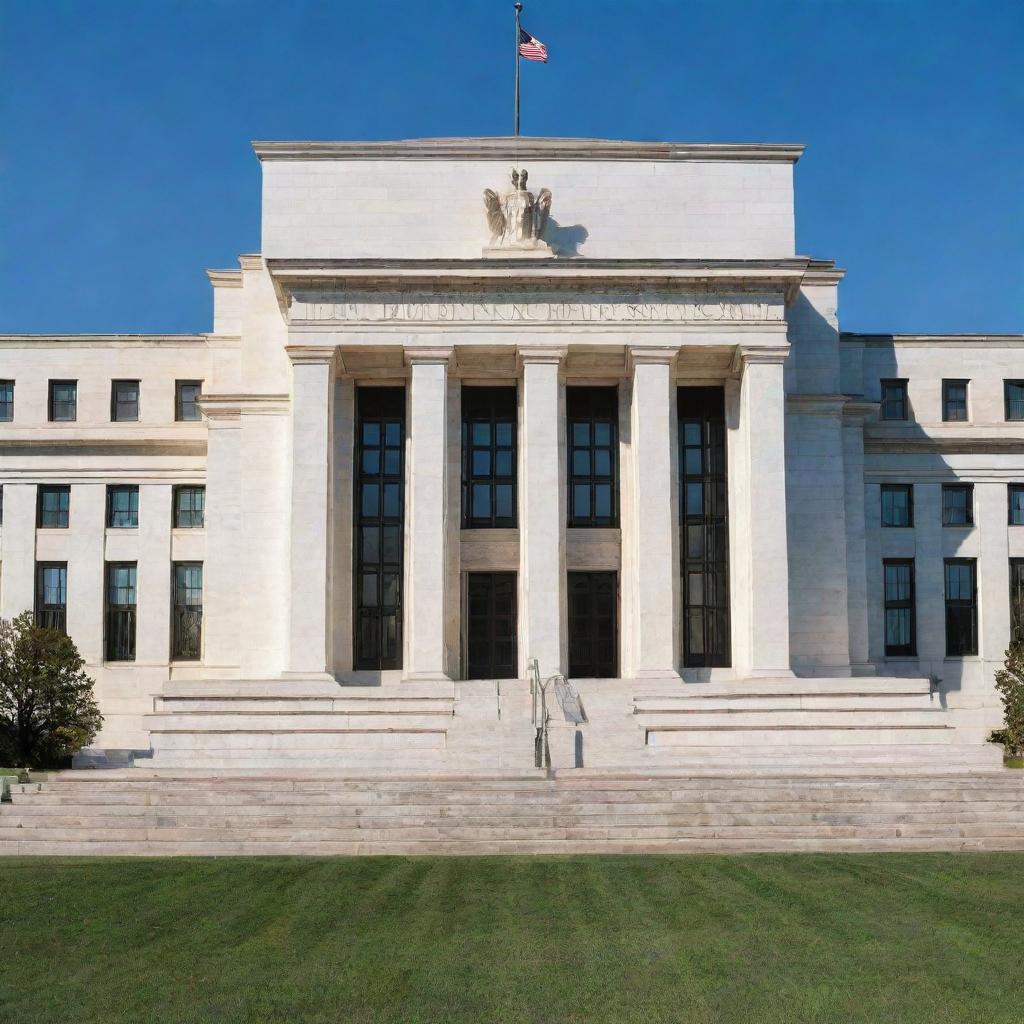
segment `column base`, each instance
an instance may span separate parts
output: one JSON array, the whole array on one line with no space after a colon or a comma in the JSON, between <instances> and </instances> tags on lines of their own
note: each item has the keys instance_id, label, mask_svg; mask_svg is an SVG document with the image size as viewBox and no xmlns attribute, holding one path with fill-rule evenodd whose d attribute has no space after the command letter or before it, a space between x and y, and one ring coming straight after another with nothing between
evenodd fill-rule
<instances>
[{"instance_id":1,"label":"column base","mask_svg":"<svg viewBox=\"0 0 1024 1024\"><path fill-rule=\"evenodd\" d=\"M682 682L682 677L679 671L674 667L660 669L640 669L633 672L630 678L637 680L649 681L654 680L664 680L668 682Z\"/></svg>"},{"instance_id":2,"label":"column base","mask_svg":"<svg viewBox=\"0 0 1024 1024\"><path fill-rule=\"evenodd\" d=\"M408 673L402 677L402 682L453 682L452 677L444 672L417 671Z\"/></svg>"},{"instance_id":3,"label":"column base","mask_svg":"<svg viewBox=\"0 0 1024 1024\"><path fill-rule=\"evenodd\" d=\"M281 678L287 680L302 680L337 683L338 681L334 675L325 671L317 670L304 671L299 669L289 669L281 671Z\"/></svg>"}]
</instances>

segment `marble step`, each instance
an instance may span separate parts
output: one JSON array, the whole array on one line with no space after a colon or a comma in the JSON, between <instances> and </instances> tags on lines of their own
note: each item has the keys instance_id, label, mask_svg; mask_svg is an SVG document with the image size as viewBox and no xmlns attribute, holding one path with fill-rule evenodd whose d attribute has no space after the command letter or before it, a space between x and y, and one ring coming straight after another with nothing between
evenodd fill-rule
<instances>
[{"instance_id":1,"label":"marble step","mask_svg":"<svg viewBox=\"0 0 1024 1024\"><path fill-rule=\"evenodd\" d=\"M160 696L155 699L155 712L170 714L273 715L277 716L299 713L340 714L355 716L387 716L396 715L453 716L456 704L453 699L406 696L297 696L230 696L220 695L194 696Z\"/></svg>"},{"instance_id":2,"label":"marble step","mask_svg":"<svg viewBox=\"0 0 1024 1024\"><path fill-rule=\"evenodd\" d=\"M896 747L906 744L955 744L956 730L945 724L884 725L836 724L803 725L792 724L767 727L759 721L748 724L728 723L691 726L669 725L647 728L647 746L668 747L735 746L738 732L753 745L786 747L804 745L826 745L837 746L890 744Z\"/></svg>"},{"instance_id":3,"label":"marble step","mask_svg":"<svg viewBox=\"0 0 1024 1024\"><path fill-rule=\"evenodd\" d=\"M781 711L838 711L879 710L890 711L943 709L938 698L928 693L880 693L859 694L850 693L762 696L738 693L719 696L637 697L634 703L634 715L667 714L689 714L694 712Z\"/></svg>"},{"instance_id":4,"label":"marble step","mask_svg":"<svg viewBox=\"0 0 1024 1024\"><path fill-rule=\"evenodd\" d=\"M347 731L365 733L443 733L451 723L451 716L413 712L374 714L323 713L314 711L286 712L267 711L262 713L245 712L233 713L212 712L186 713L163 713L144 716L144 724L151 734L209 733L226 734L240 733L287 734Z\"/></svg>"}]
</instances>

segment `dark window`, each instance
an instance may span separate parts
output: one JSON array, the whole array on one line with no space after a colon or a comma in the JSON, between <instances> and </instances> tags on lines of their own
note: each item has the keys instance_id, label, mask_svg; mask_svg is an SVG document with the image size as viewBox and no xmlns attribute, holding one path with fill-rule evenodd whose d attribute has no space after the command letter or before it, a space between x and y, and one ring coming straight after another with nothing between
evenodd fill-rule
<instances>
[{"instance_id":1,"label":"dark window","mask_svg":"<svg viewBox=\"0 0 1024 1024\"><path fill-rule=\"evenodd\" d=\"M942 380L942 420L947 421L966 421L968 417L968 380Z\"/></svg>"},{"instance_id":2,"label":"dark window","mask_svg":"<svg viewBox=\"0 0 1024 1024\"><path fill-rule=\"evenodd\" d=\"M112 528L138 528L139 488L135 485L113 485L107 487L107 527Z\"/></svg>"},{"instance_id":3,"label":"dark window","mask_svg":"<svg viewBox=\"0 0 1024 1024\"><path fill-rule=\"evenodd\" d=\"M48 417L51 422L70 421L75 421L77 416L77 381L71 380L50 380L49 385L49 396Z\"/></svg>"},{"instance_id":4,"label":"dark window","mask_svg":"<svg viewBox=\"0 0 1024 1024\"><path fill-rule=\"evenodd\" d=\"M880 418L884 420L908 420L907 379L889 379L881 381L881 395Z\"/></svg>"},{"instance_id":5,"label":"dark window","mask_svg":"<svg viewBox=\"0 0 1024 1024\"><path fill-rule=\"evenodd\" d=\"M462 392L462 476L463 526L467 528L514 527L516 522L516 389L512 387L463 387Z\"/></svg>"},{"instance_id":6,"label":"dark window","mask_svg":"<svg viewBox=\"0 0 1024 1024\"><path fill-rule=\"evenodd\" d=\"M617 676L617 585L615 572L569 572L568 581L569 676L575 678L613 678Z\"/></svg>"},{"instance_id":7,"label":"dark window","mask_svg":"<svg viewBox=\"0 0 1024 1024\"><path fill-rule=\"evenodd\" d=\"M0 525L2 525L3 519L3 496L4 492L3 489L3 485L0 485Z\"/></svg>"},{"instance_id":8,"label":"dark window","mask_svg":"<svg viewBox=\"0 0 1024 1024\"><path fill-rule=\"evenodd\" d=\"M1010 573L1010 600L1011 622L1011 638L1024 642L1024 558L1012 558L1009 565Z\"/></svg>"},{"instance_id":9,"label":"dark window","mask_svg":"<svg viewBox=\"0 0 1024 1024\"><path fill-rule=\"evenodd\" d=\"M354 525L355 564L354 587L355 668L372 670L395 669L402 667L402 565L403 557L405 388L361 387L357 391L357 428Z\"/></svg>"},{"instance_id":10,"label":"dark window","mask_svg":"<svg viewBox=\"0 0 1024 1024\"><path fill-rule=\"evenodd\" d=\"M69 520L70 486L44 486L38 487L37 524L40 528L68 528Z\"/></svg>"},{"instance_id":11,"label":"dark window","mask_svg":"<svg viewBox=\"0 0 1024 1024\"><path fill-rule=\"evenodd\" d=\"M66 633L67 567L67 562L36 563L35 624L39 627L58 631L62 633Z\"/></svg>"},{"instance_id":12,"label":"dark window","mask_svg":"<svg viewBox=\"0 0 1024 1024\"><path fill-rule=\"evenodd\" d=\"M1008 489L1008 519L1009 525L1024 526L1024 484L1009 484ZM2 504L0 504L0 515L2 515Z\"/></svg>"},{"instance_id":13,"label":"dark window","mask_svg":"<svg viewBox=\"0 0 1024 1024\"><path fill-rule=\"evenodd\" d=\"M202 613L203 609L202 588L203 565L197 562L173 563L172 658L176 660L198 660L201 655Z\"/></svg>"},{"instance_id":14,"label":"dark window","mask_svg":"<svg viewBox=\"0 0 1024 1024\"><path fill-rule=\"evenodd\" d=\"M944 526L969 526L974 524L973 507L973 485L951 485L942 486L942 522Z\"/></svg>"},{"instance_id":15,"label":"dark window","mask_svg":"<svg viewBox=\"0 0 1024 1024\"><path fill-rule=\"evenodd\" d=\"M111 390L111 420L117 422L133 422L139 420L139 380L113 380Z\"/></svg>"},{"instance_id":16,"label":"dark window","mask_svg":"<svg viewBox=\"0 0 1024 1024\"><path fill-rule=\"evenodd\" d=\"M881 486L881 527L913 527L913 485L886 484Z\"/></svg>"},{"instance_id":17,"label":"dark window","mask_svg":"<svg viewBox=\"0 0 1024 1024\"><path fill-rule=\"evenodd\" d=\"M975 559L945 559L946 656L952 657L977 655L977 616L976 563Z\"/></svg>"},{"instance_id":18,"label":"dark window","mask_svg":"<svg viewBox=\"0 0 1024 1024\"><path fill-rule=\"evenodd\" d=\"M202 419L198 401L202 388L202 381L188 381L178 380L175 385L175 421L195 421Z\"/></svg>"},{"instance_id":19,"label":"dark window","mask_svg":"<svg viewBox=\"0 0 1024 1024\"><path fill-rule=\"evenodd\" d=\"M1007 380L1004 385L1005 393L1005 418L1009 421L1019 421L1024 420L1024 380Z\"/></svg>"},{"instance_id":20,"label":"dark window","mask_svg":"<svg viewBox=\"0 0 1024 1024\"><path fill-rule=\"evenodd\" d=\"M137 571L135 563L106 563L106 632L105 645L106 661L133 661L135 657L136 635L136 579Z\"/></svg>"},{"instance_id":21,"label":"dark window","mask_svg":"<svg viewBox=\"0 0 1024 1024\"><path fill-rule=\"evenodd\" d=\"M566 392L568 475L568 526L573 527L618 527L618 443L618 392L616 387L567 387Z\"/></svg>"},{"instance_id":22,"label":"dark window","mask_svg":"<svg viewBox=\"0 0 1024 1024\"><path fill-rule=\"evenodd\" d=\"M680 498L680 545L683 609L683 665L691 667L731 665L729 598L727 470L723 388L681 387L677 391Z\"/></svg>"},{"instance_id":23,"label":"dark window","mask_svg":"<svg viewBox=\"0 0 1024 1024\"><path fill-rule=\"evenodd\" d=\"M197 485L183 485L174 487L174 528L203 528L205 511L205 486Z\"/></svg>"},{"instance_id":24,"label":"dark window","mask_svg":"<svg viewBox=\"0 0 1024 1024\"><path fill-rule=\"evenodd\" d=\"M910 560L885 560L883 564L884 587L885 641L885 656L912 656L916 654L914 561Z\"/></svg>"},{"instance_id":25,"label":"dark window","mask_svg":"<svg viewBox=\"0 0 1024 1024\"><path fill-rule=\"evenodd\" d=\"M467 679L508 679L517 677L516 634L516 573L468 573L467 578Z\"/></svg>"},{"instance_id":26,"label":"dark window","mask_svg":"<svg viewBox=\"0 0 1024 1024\"><path fill-rule=\"evenodd\" d=\"M14 418L14 380L4 380L0 382L0 422L11 422Z\"/></svg>"}]
</instances>

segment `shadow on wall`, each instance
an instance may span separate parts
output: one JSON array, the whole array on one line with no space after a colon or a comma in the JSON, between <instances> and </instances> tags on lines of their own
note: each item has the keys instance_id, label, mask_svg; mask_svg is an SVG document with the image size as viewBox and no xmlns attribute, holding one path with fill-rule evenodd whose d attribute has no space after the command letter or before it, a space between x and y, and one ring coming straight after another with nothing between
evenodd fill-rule
<instances>
[{"instance_id":1,"label":"shadow on wall","mask_svg":"<svg viewBox=\"0 0 1024 1024\"><path fill-rule=\"evenodd\" d=\"M586 241L589 235L588 230L582 225L561 225L555 218L549 218L545 226L542 237L551 247L555 255L559 257L570 257L580 255L579 249Z\"/></svg>"}]
</instances>

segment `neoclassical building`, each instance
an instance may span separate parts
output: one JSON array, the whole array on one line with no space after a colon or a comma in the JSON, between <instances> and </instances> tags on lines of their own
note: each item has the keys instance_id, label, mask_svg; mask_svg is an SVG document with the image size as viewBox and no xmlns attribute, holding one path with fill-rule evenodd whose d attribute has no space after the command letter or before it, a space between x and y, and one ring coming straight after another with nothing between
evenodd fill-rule
<instances>
[{"instance_id":1,"label":"neoclassical building","mask_svg":"<svg viewBox=\"0 0 1024 1024\"><path fill-rule=\"evenodd\" d=\"M212 764L240 750L358 763L366 750L454 750L462 716L496 692L495 731L526 711L510 702L535 659L544 678L561 672L580 689L597 750L628 728L642 746L758 745L842 742L979 745L1000 716L991 680L1014 627L1024 626L1024 337L843 334L837 316L842 269L795 252L794 174L801 146L650 143L567 139L464 138L375 143L256 143L263 172L262 251L213 272L213 329L196 336L5 336L0 341L0 479L3 497L1 615L32 609L41 623L70 632L95 675L105 726L86 762L126 751L184 765L201 750ZM601 708L608 694L621 694L631 719Z\"/></svg>"}]
</instances>

